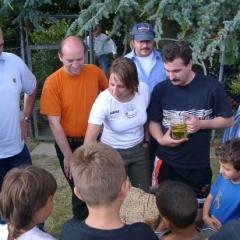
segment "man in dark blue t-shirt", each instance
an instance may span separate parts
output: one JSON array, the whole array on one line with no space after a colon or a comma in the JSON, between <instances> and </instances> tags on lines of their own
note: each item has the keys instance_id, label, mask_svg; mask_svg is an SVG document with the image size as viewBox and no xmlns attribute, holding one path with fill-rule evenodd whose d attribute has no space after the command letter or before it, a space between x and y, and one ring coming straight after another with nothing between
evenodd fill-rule
<instances>
[{"instance_id":1,"label":"man in dark blue t-shirt","mask_svg":"<svg viewBox=\"0 0 240 240\"><path fill-rule=\"evenodd\" d=\"M157 84L153 90L150 103L148 110L148 116L150 121L149 126L152 136L156 139L159 144L156 154L155 163L155 169L153 175L153 184L166 180L171 180L183 182L189 184L194 190L198 199L199 205L199 214L197 220L201 218L201 209L210 189L212 174L209 157L210 145L210 135L211 129L219 129L228 127L233 124L233 114L226 94L221 84L215 79L196 73L192 69L193 62L192 59L192 51L186 42L173 42L163 47L162 52L162 56L166 73L169 79ZM171 114L178 114L183 113L186 118L186 122L187 138L176 140L171 137L172 128L170 126Z\"/></svg>"}]
</instances>

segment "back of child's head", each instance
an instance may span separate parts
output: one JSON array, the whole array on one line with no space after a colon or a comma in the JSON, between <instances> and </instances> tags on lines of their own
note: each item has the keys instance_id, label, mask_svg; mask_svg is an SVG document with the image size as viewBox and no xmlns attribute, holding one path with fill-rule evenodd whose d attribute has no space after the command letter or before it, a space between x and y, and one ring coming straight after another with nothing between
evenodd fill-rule
<instances>
[{"instance_id":1,"label":"back of child's head","mask_svg":"<svg viewBox=\"0 0 240 240\"><path fill-rule=\"evenodd\" d=\"M160 183L157 189L156 196L156 203L159 210L161 216L166 218L175 226L180 229L185 228L193 224L195 219L197 215L198 205L196 196L192 188L186 184L180 182L167 180Z\"/></svg>"},{"instance_id":2,"label":"back of child's head","mask_svg":"<svg viewBox=\"0 0 240 240\"><path fill-rule=\"evenodd\" d=\"M38 219L35 219L35 213L46 204L49 197L55 194L57 188L57 184L56 180L51 173L39 167L32 165L27 165L16 168L11 169L6 175L4 179L0 196L0 210L2 219L11 224L13 229L14 233L21 233L21 230L27 229L33 222L39 224Z\"/></svg>"},{"instance_id":3,"label":"back of child's head","mask_svg":"<svg viewBox=\"0 0 240 240\"><path fill-rule=\"evenodd\" d=\"M121 188L123 181L126 180L126 174L123 162L121 157L117 151L111 147L105 144L98 142L94 142L89 144L84 145L75 150L71 162L72 173L73 177L75 186L81 197L89 206L106 206L112 203L117 197Z\"/></svg>"},{"instance_id":4,"label":"back of child's head","mask_svg":"<svg viewBox=\"0 0 240 240\"><path fill-rule=\"evenodd\" d=\"M239 171L240 171L240 138L235 138L237 139L232 139L227 141L220 146L215 149L215 153L219 161L223 163L231 163L236 170Z\"/></svg>"}]
</instances>

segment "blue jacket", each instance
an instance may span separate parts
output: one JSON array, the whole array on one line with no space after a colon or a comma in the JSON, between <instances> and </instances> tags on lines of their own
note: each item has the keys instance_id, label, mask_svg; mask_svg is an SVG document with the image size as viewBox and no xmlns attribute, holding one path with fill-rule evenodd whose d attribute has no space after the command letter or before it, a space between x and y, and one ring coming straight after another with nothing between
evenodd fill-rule
<instances>
[{"instance_id":1,"label":"blue jacket","mask_svg":"<svg viewBox=\"0 0 240 240\"><path fill-rule=\"evenodd\" d=\"M234 119L234 125L231 127L225 129L223 135L222 139L222 143L224 143L229 140L231 139L238 138L240 137L240 108L239 106L238 111Z\"/></svg>"},{"instance_id":2,"label":"blue jacket","mask_svg":"<svg viewBox=\"0 0 240 240\"><path fill-rule=\"evenodd\" d=\"M155 60L156 58L156 62L151 71L148 77L147 76L144 70L136 56L133 49L129 54L125 55L126 58L132 59L135 63L137 67L139 81L144 82L149 86L150 90L151 91L152 91L156 84L164 80L166 80L167 77L165 72L162 59L161 54L154 49L153 51L154 57Z\"/></svg>"}]
</instances>

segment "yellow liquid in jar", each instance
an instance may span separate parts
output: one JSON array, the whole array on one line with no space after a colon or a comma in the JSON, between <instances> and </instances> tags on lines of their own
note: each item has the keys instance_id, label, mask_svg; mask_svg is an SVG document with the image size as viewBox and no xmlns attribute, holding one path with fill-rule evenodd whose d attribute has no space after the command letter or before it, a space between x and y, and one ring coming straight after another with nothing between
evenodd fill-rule
<instances>
[{"instance_id":1,"label":"yellow liquid in jar","mask_svg":"<svg viewBox=\"0 0 240 240\"><path fill-rule=\"evenodd\" d=\"M176 140L180 140L181 139L186 138L186 126L183 122L183 124L172 124L172 138Z\"/></svg>"}]
</instances>

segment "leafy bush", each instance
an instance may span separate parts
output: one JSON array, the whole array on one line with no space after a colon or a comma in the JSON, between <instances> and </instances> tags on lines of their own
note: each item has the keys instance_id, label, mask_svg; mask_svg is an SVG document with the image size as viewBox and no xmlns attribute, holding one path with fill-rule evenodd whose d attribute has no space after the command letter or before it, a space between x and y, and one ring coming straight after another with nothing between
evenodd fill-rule
<instances>
[{"instance_id":1,"label":"leafy bush","mask_svg":"<svg viewBox=\"0 0 240 240\"><path fill-rule=\"evenodd\" d=\"M42 90L43 84L46 78L52 73L58 69L62 65L58 57L57 50L52 50L46 49L44 50L36 50L32 51L32 70L36 77L38 82L39 94L40 95ZM70 20L63 19L57 20L55 24L48 25L46 22L44 28L47 30L36 29L31 33L29 35L32 42L36 45L58 45L65 36L68 29L71 23Z\"/></svg>"},{"instance_id":2,"label":"leafy bush","mask_svg":"<svg viewBox=\"0 0 240 240\"><path fill-rule=\"evenodd\" d=\"M235 80L232 80L230 84L230 89L232 94L236 94L240 95L240 74L238 74Z\"/></svg>"}]
</instances>

